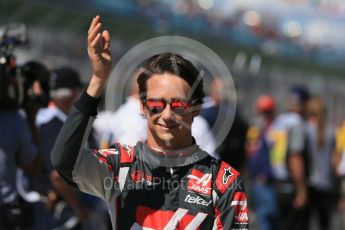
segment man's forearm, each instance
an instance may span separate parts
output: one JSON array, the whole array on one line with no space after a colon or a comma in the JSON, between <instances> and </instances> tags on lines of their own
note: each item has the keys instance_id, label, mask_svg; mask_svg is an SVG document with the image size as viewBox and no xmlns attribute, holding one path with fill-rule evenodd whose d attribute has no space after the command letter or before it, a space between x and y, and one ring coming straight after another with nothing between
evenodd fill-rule
<instances>
[{"instance_id":1,"label":"man's forearm","mask_svg":"<svg viewBox=\"0 0 345 230\"><path fill-rule=\"evenodd\" d=\"M291 174L292 179L296 187L297 193L306 193L307 191L305 170L305 166L304 165L302 156L299 154L291 154L288 159L289 163L289 166Z\"/></svg>"}]
</instances>

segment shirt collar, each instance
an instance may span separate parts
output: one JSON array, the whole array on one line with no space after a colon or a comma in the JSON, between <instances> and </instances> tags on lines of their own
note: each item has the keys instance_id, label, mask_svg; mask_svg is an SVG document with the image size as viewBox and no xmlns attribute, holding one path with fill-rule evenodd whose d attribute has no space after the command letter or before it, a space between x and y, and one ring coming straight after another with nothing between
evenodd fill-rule
<instances>
[{"instance_id":1,"label":"shirt collar","mask_svg":"<svg viewBox=\"0 0 345 230\"><path fill-rule=\"evenodd\" d=\"M193 164L198 161L208 156L208 154L199 148L199 146L195 144L188 147L180 150L166 151L162 151L154 149L146 144L142 142L138 142L135 147L137 151L136 152L136 157L152 166L157 167L179 167L188 165Z\"/></svg>"}]
</instances>

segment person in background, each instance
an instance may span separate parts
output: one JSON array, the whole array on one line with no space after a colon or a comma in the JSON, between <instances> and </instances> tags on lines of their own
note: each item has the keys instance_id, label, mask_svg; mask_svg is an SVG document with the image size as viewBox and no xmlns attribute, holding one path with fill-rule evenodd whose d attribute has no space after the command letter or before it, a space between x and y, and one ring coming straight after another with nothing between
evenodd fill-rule
<instances>
[{"instance_id":1,"label":"person in background","mask_svg":"<svg viewBox=\"0 0 345 230\"><path fill-rule=\"evenodd\" d=\"M31 189L35 190L50 198L49 207L45 207L45 205L41 203L36 203L35 206L37 214L36 224L33 229L50 229L62 224L54 219L52 212L51 212L57 199L62 197L68 204L79 218L83 219L87 218L88 212L87 210L81 201L79 192L66 183L53 168L50 159L50 153L56 138L69 112L72 105L76 100L80 93L81 87L82 85L77 72L73 69L69 67L62 67L52 71L50 78L50 100L47 108L42 108L37 112L36 121L37 132L44 163L44 172L38 177L31 179Z\"/></svg>"},{"instance_id":2,"label":"person in background","mask_svg":"<svg viewBox=\"0 0 345 230\"><path fill-rule=\"evenodd\" d=\"M232 126L230 130L226 136L224 140L216 150L218 155L219 153L220 159L228 163L237 169L242 173L245 165L245 160L246 156L245 151L245 144L246 136L248 125L244 119L240 115L240 114L237 108L236 112L230 97L229 99L224 93L229 89L221 78L214 78L211 84L209 98L207 96L200 115L205 118L211 128L215 125L217 118L219 114L234 114L234 118ZM214 136L216 135L214 132Z\"/></svg>"},{"instance_id":3,"label":"person in background","mask_svg":"<svg viewBox=\"0 0 345 230\"><path fill-rule=\"evenodd\" d=\"M38 144L37 130L36 129L35 121L38 110L48 106L49 98L49 88L50 70L42 63L38 61L31 60L23 64L20 68L20 74L23 79L23 84L24 96L22 104L22 107L25 113L26 119L28 123L32 133L35 143Z\"/></svg>"},{"instance_id":4,"label":"person in background","mask_svg":"<svg viewBox=\"0 0 345 230\"><path fill-rule=\"evenodd\" d=\"M319 225L319 229L326 230L331 228L331 215L334 209L335 203L335 188L334 171L332 167L332 155L335 148L335 139L334 130L327 128L326 118L327 114L325 103L322 98L314 96L307 101L307 106L308 133L310 148L310 198L311 210L317 214L317 218Z\"/></svg>"},{"instance_id":5,"label":"person in background","mask_svg":"<svg viewBox=\"0 0 345 230\"><path fill-rule=\"evenodd\" d=\"M25 227L29 227L33 225L33 214L31 205L23 200L19 195L16 186L16 172L17 168L21 168L28 174L34 176L39 173L41 166L41 159L37 147L34 142L33 137L27 122L23 116L19 111L18 103L19 99L19 95L12 92L17 92L19 86L14 84L19 82L16 78L17 76L13 70L17 66L6 66L8 63L0 63L0 69L1 88L0 95L0 229L16 229Z\"/></svg>"},{"instance_id":6,"label":"person in background","mask_svg":"<svg viewBox=\"0 0 345 230\"><path fill-rule=\"evenodd\" d=\"M337 128L335 133L336 135L336 146L333 155L333 167L335 172L337 176L339 189L338 194L339 192L338 203L338 208L340 212L341 216L341 229L345 229L345 119Z\"/></svg>"},{"instance_id":7,"label":"person in background","mask_svg":"<svg viewBox=\"0 0 345 230\"><path fill-rule=\"evenodd\" d=\"M253 209L258 220L258 225L260 230L272 230L277 229L277 214L278 212L276 202L276 195L272 175L269 157L269 149L267 139L267 134L274 120L275 116L276 103L274 98L269 95L261 95L257 100L255 106L257 116L252 122L248 130L247 134L246 147L247 161L246 161L249 174L252 180L250 194L253 204Z\"/></svg>"},{"instance_id":8,"label":"person in background","mask_svg":"<svg viewBox=\"0 0 345 230\"><path fill-rule=\"evenodd\" d=\"M278 225L280 229L308 229L309 223L310 211L308 202L308 166L309 148L307 134L307 123L305 119L306 111L306 104L309 98L309 91L303 86L291 86L288 97L287 105L288 111L278 116L274 121L268 133L268 142L270 150L270 158L273 176L276 187L278 201L277 202L279 210Z\"/></svg>"}]
</instances>

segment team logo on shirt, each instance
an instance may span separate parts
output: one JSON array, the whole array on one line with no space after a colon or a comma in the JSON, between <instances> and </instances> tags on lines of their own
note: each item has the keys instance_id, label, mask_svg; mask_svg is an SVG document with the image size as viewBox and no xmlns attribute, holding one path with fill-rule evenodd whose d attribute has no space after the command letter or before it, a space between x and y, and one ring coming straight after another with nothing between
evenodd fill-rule
<instances>
[{"instance_id":1,"label":"team logo on shirt","mask_svg":"<svg viewBox=\"0 0 345 230\"><path fill-rule=\"evenodd\" d=\"M222 194L229 189L230 186L235 186L233 187L240 186L240 184L238 183L234 183L240 174L239 172L238 172L228 164L224 162L222 162L216 177L215 184L216 187Z\"/></svg>"},{"instance_id":2,"label":"team logo on shirt","mask_svg":"<svg viewBox=\"0 0 345 230\"><path fill-rule=\"evenodd\" d=\"M206 174L198 170L194 169L193 169L190 175L187 176L188 180L188 190L192 191L205 195L211 195L211 191L212 175L206 173Z\"/></svg>"},{"instance_id":3,"label":"team logo on shirt","mask_svg":"<svg viewBox=\"0 0 345 230\"><path fill-rule=\"evenodd\" d=\"M134 159L134 150L131 146L124 144L119 144L120 152L120 163L126 164L127 163L132 163Z\"/></svg>"},{"instance_id":4,"label":"team logo on shirt","mask_svg":"<svg viewBox=\"0 0 345 230\"><path fill-rule=\"evenodd\" d=\"M212 200L209 200L209 201L202 198L203 197L197 196L195 197L189 194L185 197L184 201L188 203L201 205L204 206L209 206L212 202Z\"/></svg>"},{"instance_id":5,"label":"team logo on shirt","mask_svg":"<svg viewBox=\"0 0 345 230\"><path fill-rule=\"evenodd\" d=\"M129 157L131 154L131 147L130 146L126 144L122 144L122 146L127 153Z\"/></svg>"},{"instance_id":6,"label":"team logo on shirt","mask_svg":"<svg viewBox=\"0 0 345 230\"><path fill-rule=\"evenodd\" d=\"M224 169L224 172L222 178L222 182L225 186L227 184L230 177L234 176L235 175L231 172L231 168L229 165L229 167Z\"/></svg>"},{"instance_id":7,"label":"team logo on shirt","mask_svg":"<svg viewBox=\"0 0 345 230\"><path fill-rule=\"evenodd\" d=\"M111 171L113 171L113 167L110 163L108 158L112 155L120 153L115 149L113 148L109 148L111 149L97 150L93 150L92 153L98 160L101 164L104 164L108 166L108 170Z\"/></svg>"},{"instance_id":8,"label":"team logo on shirt","mask_svg":"<svg viewBox=\"0 0 345 230\"><path fill-rule=\"evenodd\" d=\"M112 148L108 149L104 149L100 150L97 151L103 156L108 157L109 155L118 154L118 151L116 149Z\"/></svg>"},{"instance_id":9,"label":"team logo on shirt","mask_svg":"<svg viewBox=\"0 0 345 230\"><path fill-rule=\"evenodd\" d=\"M246 197L244 192L237 192L234 194L234 198L232 202L231 201L231 206L234 206L235 211L235 215L234 217L235 221L242 223L246 223L248 220L248 210Z\"/></svg>"}]
</instances>

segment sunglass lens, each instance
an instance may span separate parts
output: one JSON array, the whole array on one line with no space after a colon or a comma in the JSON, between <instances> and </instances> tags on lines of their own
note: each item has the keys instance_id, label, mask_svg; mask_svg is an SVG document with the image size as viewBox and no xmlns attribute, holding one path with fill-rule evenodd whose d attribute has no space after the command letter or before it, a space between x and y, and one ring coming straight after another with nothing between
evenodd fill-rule
<instances>
[{"instance_id":1,"label":"sunglass lens","mask_svg":"<svg viewBox=\"0 0 345 230\"><path fill-rule=\"evenodd\" d=\"M146 106L150 113L157 114L155 113L160 113L164 110L165 106L163 101L159 100L147 100L146 102Z\"/></svg>"},{"instance_id":2,"label":"sunglass lens","mask_svg":"<svg viewBox=\"0 0 345 230\"><path fill-rule=\"evenodd\" d=\"M172 110L177 114L181 114L186 113L189 108L188 104L186 102L178 100L171 102L171 104Z\"/></svg>"}]
</instances>

